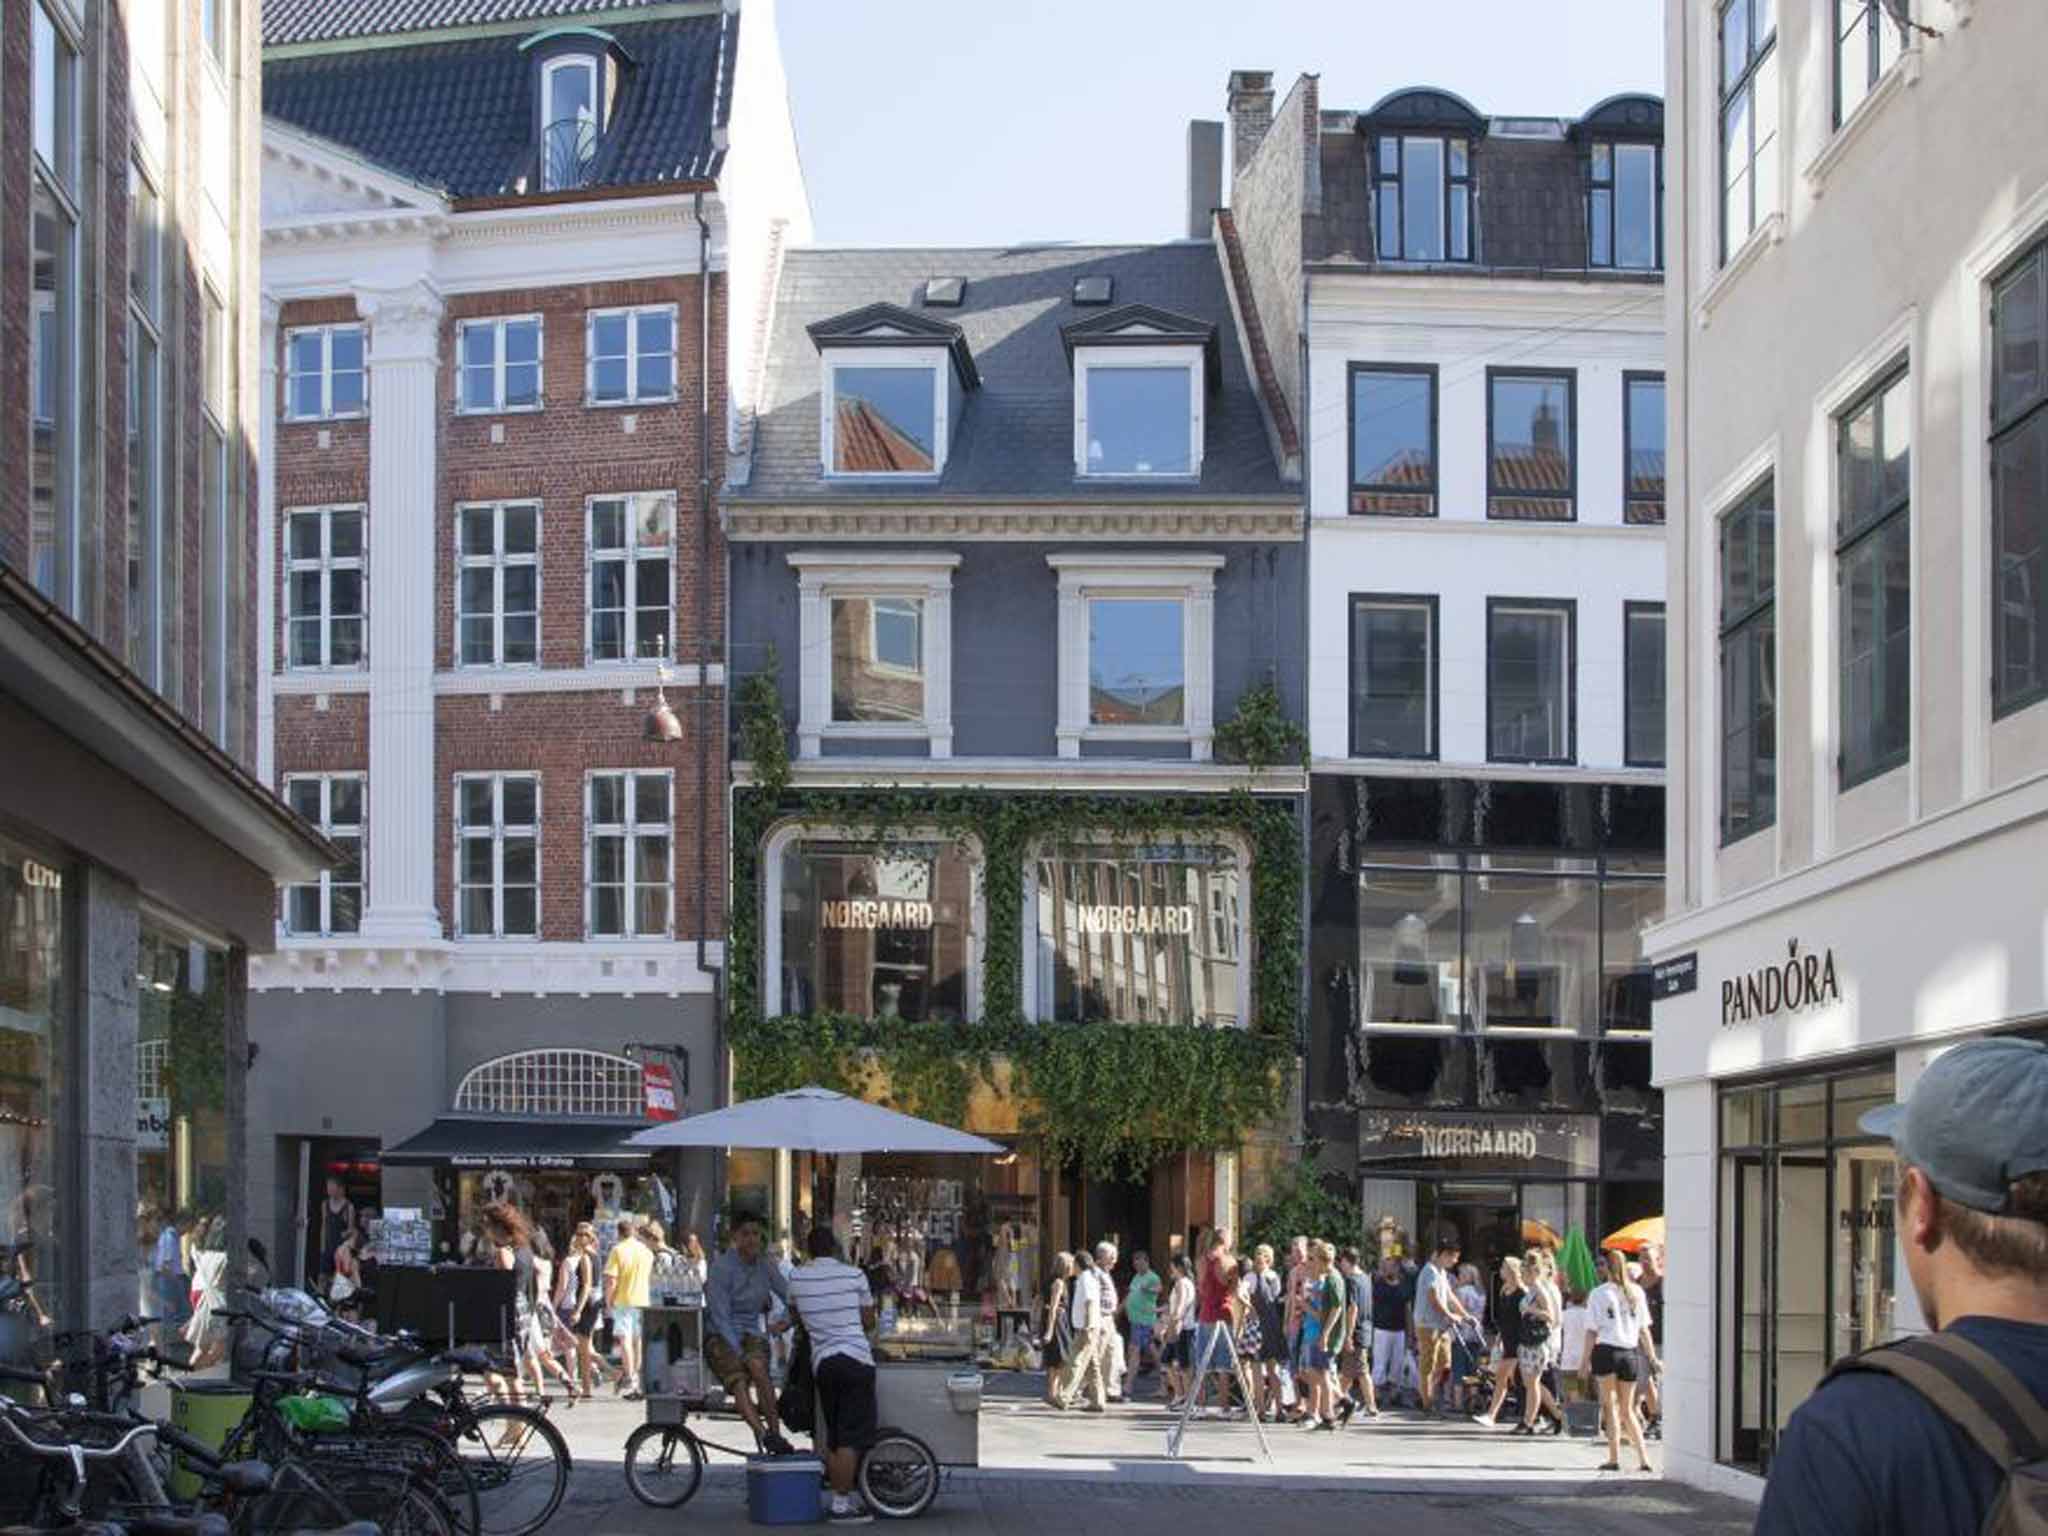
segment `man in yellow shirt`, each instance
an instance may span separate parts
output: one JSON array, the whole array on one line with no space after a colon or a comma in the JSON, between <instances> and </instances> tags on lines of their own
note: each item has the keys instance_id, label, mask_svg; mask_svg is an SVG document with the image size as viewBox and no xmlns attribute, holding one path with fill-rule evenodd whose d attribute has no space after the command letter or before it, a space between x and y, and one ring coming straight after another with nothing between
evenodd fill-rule
<instances>
[{"instance_id":1,"label":"man in yellow shirt","mask_svg":"<svg viewBox=\"0 0 2048 1536\"><path fill-rule=\"evenodd\" d=\"M603 1298L612 1318L613 1333L620 1351L621 1370L614 1387L629 1400L641 1399L643 1311L650 1303L650 1279L653 1261L652 1251L638 1239L639 1217L623 1216L618 1223L619 1238L607 1258L603 1275Z\"/></svg>"}]
</instances>

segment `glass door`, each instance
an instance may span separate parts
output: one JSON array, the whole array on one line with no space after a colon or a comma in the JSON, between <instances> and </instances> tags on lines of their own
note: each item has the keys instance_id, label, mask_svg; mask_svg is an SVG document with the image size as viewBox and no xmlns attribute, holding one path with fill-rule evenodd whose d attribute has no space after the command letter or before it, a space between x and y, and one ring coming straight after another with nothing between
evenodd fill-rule
<instances>
[{"instance_id":1,"label":"glass door","mask_svg":"<svg viewBox=\"0 0 2048 1536\"><path fill-rule=\"evenodd\" d=\"M1725 1459L1742 1466L1761 1466L1763 1445L1764 1360L1769 1309L1767 1292L1770 1271L1764 1260L1770 1249L1766 1225L1771 1210L1765 1196L1765 1163L1759 1155L1724 1161L1724 1205L1723 1332L1721 1343L1724 1379L1730 1384L1722 1399L1722 1452Z\"/></svg>"}]
</instances>

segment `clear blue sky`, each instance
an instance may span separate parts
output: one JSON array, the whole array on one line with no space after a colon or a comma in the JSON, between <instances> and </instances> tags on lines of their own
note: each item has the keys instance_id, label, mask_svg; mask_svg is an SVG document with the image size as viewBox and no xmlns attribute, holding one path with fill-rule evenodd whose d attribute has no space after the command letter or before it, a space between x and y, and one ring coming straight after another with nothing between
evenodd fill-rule
<instances>
[{"instance_id":1,"label":"clear blue sky","mask_svg":"<svg viewBox=\"0 0 2048 1536\"><path fill-rule=\"evenodd\" d=\"M819 244L995 244L1051 240L1140 242L1183 233L1185 124L1192 118L1223 118L1225 78L1233 68L1271 69L1278 99L1301 73L1320 73L1323 109L1364 108L1396 87L1429 83L1455 91L1488 115L1576 116L1610 93L1662 89L1662 0L1037 0L778 0L783 50Z\"/></svg>"}]
</instances>

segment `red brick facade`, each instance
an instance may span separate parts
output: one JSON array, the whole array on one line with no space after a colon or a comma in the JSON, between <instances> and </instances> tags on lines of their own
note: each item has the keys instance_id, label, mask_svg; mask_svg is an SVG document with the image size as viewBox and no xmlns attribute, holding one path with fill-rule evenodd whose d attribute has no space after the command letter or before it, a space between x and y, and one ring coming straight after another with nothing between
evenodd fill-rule
<instances>
[{"instance_id":1,"label":"red brick facade","mask_svg":"<svg viewBox=\"0 0 2048 1536\"><path fill-rule=\"evenodd\" d=\"M681 666L720 659L724 552L713 511L708 548L699 543L699 390L710 379L711 483L723 478L724 279L713 274L709 369L700 355L699 281L694 277L461 294L445 301L436 389L435 667L437 677L471 680L488 672L455 669L456 508L465 503L520 500L540 504L540 670L582 669L587 663L587 501L602 494L665 491L676 496L671 652ZM547 942L584 938L584 777L591 771L665 767L673 772L674 936L683 939L723 934L725 744L723 691L671 686L668 697L686 726L682 743L643 741L642 723L652 690L623 701L619 687L534 692L532 669L514 669L501 693L437 693L434 699L434 898L444 934L454 938L454 778L459 773L537 773L541 778L540 935ZM378 509L371 495L369 437L379 406L373 355L368 418L291 424L276 401L277 668L283 672L283 523L295 507L362 503L367 546L379 539ZM593 308L674 304L677 396L673 402L598 408L584 404L586 315ZM464 415L457 410L457 326L465 318L543 316L543 408L536 410ZM375 718L365 693L332 693L324 710L295 690L276 699L276 774L367 770ZM279 315L279 347L291 327L353 320L353 302L339 298L290 302ZM708 722L708 785L700 840L697 786L697 731ZM369 654L377 655L379 593L366 590ZM708 854L706 911L698 912L699 842ZM710 648L700 659L700 620Z\"/></svg>"}]
</instances>

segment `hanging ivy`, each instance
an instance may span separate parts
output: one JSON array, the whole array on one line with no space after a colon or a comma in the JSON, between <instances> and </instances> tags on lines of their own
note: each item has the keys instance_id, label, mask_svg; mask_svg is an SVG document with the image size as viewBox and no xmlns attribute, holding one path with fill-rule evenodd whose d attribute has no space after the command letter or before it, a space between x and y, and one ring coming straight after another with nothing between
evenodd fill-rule
<instances>
[{"instance_id":1,"label":"hanging ivy","mask_svg":"<svg viewBox=\"0 0 2048 1536\"><path fill-rule=\"evenodd\" d=\"M1242 692L1232 717L1215 729L1215 748L1220 760L1244 765L1255 772L1267 768L1286 766L1307 767L1309 741L1305 731L1287 715L1275 683L1270 679Z\"/></svg>"},{"instance_id":2,"label":"hanging ivy","mask_svg":"<svg viewBox=\"0 0 2048 1536\"><path fill-rule=\"evenodd\" d=\"M998 1092L996 1062L1008 1062L1020 1127L1041 1139L1050 1160L1077 1163L1093 1177L1138 1173L1168 1152L1233 1147L1281 1108L1298 1037L1300 924L1298 828L1291 802L1238 788L1225 795L1034 794L892 786L795 792L762 786L735 792L728 982L737 1092L745 1099L812 1082L879 1100L922 1117L960 1124L975 1091ZM1254 1014L1245 1030L1111 1023L1053 1028L1025 1018L1022 1001L1024 870L1039 844L1085 839L1106 829L1131 843L1199 842L1232 832L1249 845ZM798 820L881 845L933 836L978 839L984 857L986 908L981 1020L976 1024L869 1020L845 1016L765 1017L761 1008L760 859L765 836L782 820Z\"/></svg>"}]
</instances>

